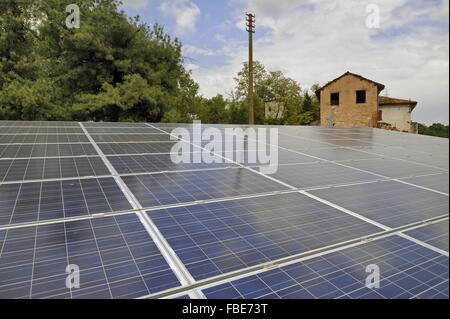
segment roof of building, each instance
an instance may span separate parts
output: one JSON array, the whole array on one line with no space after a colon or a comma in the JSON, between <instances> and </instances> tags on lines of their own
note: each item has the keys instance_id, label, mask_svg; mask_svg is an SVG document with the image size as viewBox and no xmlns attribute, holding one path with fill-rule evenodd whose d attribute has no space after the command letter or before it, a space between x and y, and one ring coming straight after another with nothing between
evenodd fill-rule
<instances>
[{"instance_id":1,"label":"roof of building","mask_svg":"<svg viewBox=\"0 0 450 319\"><path fill-rule=\"evenodd\" d=\"M320 91L324 89L324 88L337 81L343 77L347 75L352 75L361 79L372 83L378 86L378 92L381 92L385 87L386 86L382 84L369 79L357 74L347 71L347 72L336 78L330 81L323 86L315 92L318 97L320 98Z\"/></svg>"},{"instance_id":2,"label":"roof of building","mask_svg":"<svg viewBox=\"0 0 450 319\"><path fill-rule=\"evenodd\" d=\"M378 102L379 106L393 106L404 105L411 106L413 110L415 108L418 102L416 101L403 99L387 97L388 96L379 96L378 98Z\"/></svg>"}]
</instances>

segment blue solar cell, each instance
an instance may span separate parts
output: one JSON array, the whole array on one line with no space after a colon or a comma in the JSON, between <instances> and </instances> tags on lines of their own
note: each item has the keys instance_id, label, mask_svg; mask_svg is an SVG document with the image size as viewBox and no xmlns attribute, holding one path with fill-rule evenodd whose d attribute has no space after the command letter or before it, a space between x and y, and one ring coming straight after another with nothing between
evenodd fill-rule
<instances>
[{"instance_id":1,"label":"blue solar cell","mask_svg":"<svg viewBox=\"0 0 450 319\"><path fill-rule=\"evenodd\" d=\"M449 220L443 220L445 221L438 222L406 232L405 234L439 248L448 252L449 250Z\"/></svg>"},{"instance_id":2,"label":"blue solar cell","mask_svg":"<svg viewBox=\"0 0 450 319\"><path fill-rule=\"evenodd\" d=\"M287 189L285 187L275 182L269 180L257 174L241 168L237 169L233 169L189 172L145 175L133 176L122 176L124 181L139 201L143 207L148 207L200 200L219 198L242 195L268 192Z\"/></svg>"},{"instance_id":3,"label":"blue solar cell","mask_svg":"<svg viewBox=\"0 0 450 319\"><path fill-rule=\"evenodd\" d=\"M287 194L246 199L154 211L147 213L151 218L195 279L205 278L317 248L380 231L377 227L355 218L298 193Z\"/></svg>"},{"instance_id":4,"label":"blue solar cell","mask_svg":"<svg viewBox=\"0 0 450 319\"><path fill-rule=\"evenodd\" d=\"M202 290L207 298L215 299L234 298L293 298L297 299L322 298L328 299L337 298L448 298L448 257L423 247L408 240L395 235L358 246L331 253L311 259L246 277ZM366 279L368 274L365 267L370 264L377 264L380 269L380 288L366 288Z\"/></svg>"},{"instance_id":5,"label":"blue solar cell","mask_svg":"<svg viewBox=\"0 0 450 319\"><path fill-rule=\"evenodd\" d=\"M130 210L130 204L101 159L97 153L78 123L0 121L0 298L133 298L181 285L135 214L68 222L66 218ZM280 149L278 156L280 167L274 177L296 187L314 187L334 184L333 188L313 192L318 196L392 227L399 226L448 213L448 197L393 181L374 182L380 178L369 173L319 160L316 156L330 160L350 160L347 165L392 177L404 178L408 182L448 193L448 173L430 166L448 168L448 141L411 135L393 135L379 130L294 127L279 127L281 146L308 154L312 157ZM381 231L377 227L300 194L287 194L227 201L147 212L195 280L203 279ZM403 238L393 236L236 280L205 290L210 298L448 298L448 258ZM175 142L166 134L143 123L84 123L91 135L143 207L147 207L285 190L280 184L244 169L223 169L223 164L172 164L168 154ZM406 233L410 236L448 251L448 222L432 224ZM377 263L381 268L382 284L380 289L367 290L364 286L367 263ZM65 266L70 263L81 267L81 289L65 289ZM57 223L14 227L8 230L1 227L50 220ZM154 124L168 133L180 124ZM371 184L350 187L337 187L342 184L375 181ZM194 172L174 173L160 172L181 169L200 169ZM235 125L205 125L222 131ZM339 148L340 144L358 149ZM181 125L191 132L191 125ZM430 165L415 165L414 161ZM390 157L405 158L407 162Z\"/></svg>"},{"instance_id":6,"label":"blue solar cell","mask_svg":"<svg viewBox=\"0 0 450 319\"><path fill-rule=\"evenodd\" d=\"M353 186L311 191L312 194L322 198L390 227L397 227L439 216L444 215L449 213L449 200L448 196L443 195L393 181L382 182Z\"/></svg>"},{"instance_id":7,"label":"blue solar cell","mask_svg":"<svg viewBox=\"0 0 450 319\"><path fill-rule=\"evenodd\" d=\"M0 248L4 242L0 255L0 298L133 298L168 289L180 285L178 280L143 226L135 214L128 214L119 216L14 229L0 231ZM67 289L65 285L67 275L65 271L67 264L76 264L80 270L80 288Z\"/></svg>"},{"instance_id":8,"label":"blue solar cell","mask_svg":"<svg viewBox=\"0 0 450 319\"><path fill-rule=\"evenodd\" d=\"M133 154L156 153L170 153L175 142L169 141L164 142L156 142L142 143L144 142L136 143L131 142L127 143L98 143L99 147L105 155L120 154Z\"/></svg>"},{"instance_id":9,"label":"blue solar cell","mask_svg":"<svg viewBox=\"0 0 450 319\"><path fill-rule=\"evenodd\" d=\"M369 171L378 174L392 178L396 178L405 177L416 175L422 175L440 173L442 172L442 170L429 167L425 165L420 165L395 159L383 158L379 159L360 161L354 161L347 164L353 167Z\"/></svg>"},{"instance_id":10,"label":"blue solar cell","mask_svg":"<svg viewBox=\"0 0 450 319\"><path fill-rule=\"evenodd\" d=\"M411 178L408 178L402 179L406 182L436 190L446 193L449 193L449 174L447 173L443 173L438 175L424 176L415 177Z\"/></svg>"},{"instance_id":11,"label":"blue solar cell","mask_svg":"<svg viewBox=\"0 0 450 319\"><path fill-rule=\"evenodd\" d=\"M69 157L65 158L26 159L6 160L0 160L0 182L18 182L30 180L69 178L89 176L103 176L110 175L109 171L100 157Z\"/></svg>"},{"instance_id":12,"label":"blue solar cell","mask_svg":"<svg viewBox=\"0 0 450 319\"><path fill-rule=\"evenodd\" d=\"M306 188L323 186L363 182L379 179L379 177L363 172L340 166L332 163L319 163L317 164L301 164L295 165L279 166L277 172L271 176L275 177L275 178L297 188Z\"/></svg>"},{"instance_id":13,"label":"blue solar cell","mask_svg":"<svg viewBox=\"0 0 450 319\"><path fill-rule=\"evenodd\" d=\"M58 181L36 182L17 184L6 184L0 185L0 225L5 225L29 222L43 221L52 219L79 216L131 209L131 206L116 183L113 178L104 178L96 179L69 180Z\"/></svg>"},{"instance_id":14,"label":"blue solar cell","mask_svg":"<svg viewBox=\"0 0 450 319\"><path fill-rule=\"evenodd\" d=\"M224 167L235 166L234 164L217 156L215 157L216 163L174 163L171 158L170 154L147 154L149 155L129 156L109 156L108 159L119 174L132 174L150 172L156 172L180 170L207 169Z\"/></svg>"}]
</instances>

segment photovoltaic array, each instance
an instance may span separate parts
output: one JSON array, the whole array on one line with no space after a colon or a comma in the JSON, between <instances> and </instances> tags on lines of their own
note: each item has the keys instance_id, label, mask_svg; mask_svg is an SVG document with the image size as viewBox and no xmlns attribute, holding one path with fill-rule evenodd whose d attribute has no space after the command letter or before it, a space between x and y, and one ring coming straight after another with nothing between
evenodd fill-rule
<instances>
[{"instance_id":1,"label":"photovoltaic array","mask_svg":"<svg viewBox=\"0 0 450 319\"><path fill-rule=\"evenodd\" d=\"M278 126L278 166L276 172L267 175L261 168L261 163L249 161L246 150L211 154L214 163L180 163L173 160L179 140L172 133L174 128L181 127L192 133L192 125L163 123L52 122L0 121L0 298L365 298L448 298L449 200L449 142L445 139L373 129ZM366 286L367 269L376 265L380 275L379 287ZM208 141L183 140L190 146L190 159L204 151ZM79 269L79 287L69 281L73 267ZM223 133L234 125L203 125ZM243 155L244 162L236 162L237 155ZM268 150L271 142L267 138L265 145ZM251 149L251 139L245 146Z\"/></svg>"}]
</instances>

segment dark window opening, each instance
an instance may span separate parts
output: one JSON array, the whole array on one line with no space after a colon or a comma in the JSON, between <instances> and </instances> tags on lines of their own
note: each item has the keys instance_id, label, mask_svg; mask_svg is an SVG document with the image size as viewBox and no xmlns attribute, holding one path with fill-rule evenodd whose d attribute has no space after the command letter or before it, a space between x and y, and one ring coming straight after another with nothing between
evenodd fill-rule
<instances>
[{"instance_id":1,"label":"dark window opening","mask_svg":"<svg viewBox=\"0 0 450 319\"><path fill-rule=\"evenodd\" d=\"M360 91L356 91L356 102L357 104L366 103L366 91L364 90L358 90Z\"/></svg>"},{"instance_id":2,"label":"dark window opening","mask_svg":"<svg viewBox=\"0 0 450 319\"><path fill-rule=\"evenodd\" d=\"M339 105L339 98L340 94L338 93L331 93L330 96L330 104L333 105Z\"/></svg>"}]
</instances>

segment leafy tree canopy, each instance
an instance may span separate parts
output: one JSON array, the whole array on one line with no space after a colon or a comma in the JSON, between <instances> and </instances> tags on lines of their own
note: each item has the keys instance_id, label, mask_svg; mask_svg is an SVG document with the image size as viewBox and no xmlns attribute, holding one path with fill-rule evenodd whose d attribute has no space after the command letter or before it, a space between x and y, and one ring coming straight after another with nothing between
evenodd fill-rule
<instances>
[{"instance_id":1,"label":"leafy tree canopy","mask_svg":"<svg viewBox=\"0 0 450 319\"><path fill-rule=\"evenodd\" d=\"M65 24L66 14L65 9L66 3L56 0L36 1L12 0L7 2L0 1L0 115L6 119L19 119L30 120L55 119L129 121L160 121L168 110L175 107L181 109L191 107L190 99L197 94L198 86L192 80L189 73L184 69L180 42L166 34L160 25L148 26L140 21L138 17L131 19L118 10L119 1L113 0L78 0L81 16L79 29L68 29Z\"/></svg>"},{"instance_id":2,"label":"leafy tree canopy","mask_svg":"<svg viewBox=\"0 0 450 319\"><path fill-rule=\"evenodd\" d=\"M438 137L449 138L449 126L438 123L435 123L430 126L427 126L423 124L419 124L419 134L434 136Z\"/></svg>"}]
</instances>

